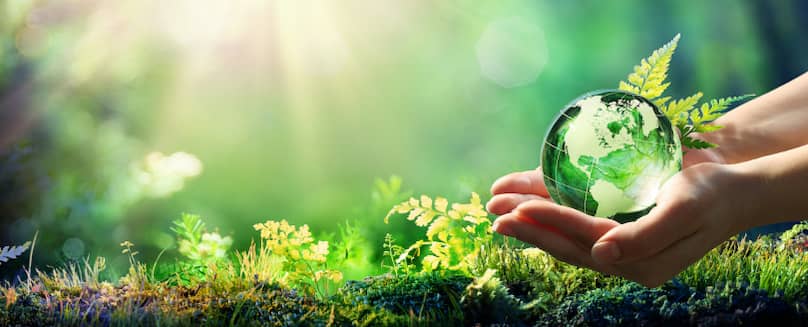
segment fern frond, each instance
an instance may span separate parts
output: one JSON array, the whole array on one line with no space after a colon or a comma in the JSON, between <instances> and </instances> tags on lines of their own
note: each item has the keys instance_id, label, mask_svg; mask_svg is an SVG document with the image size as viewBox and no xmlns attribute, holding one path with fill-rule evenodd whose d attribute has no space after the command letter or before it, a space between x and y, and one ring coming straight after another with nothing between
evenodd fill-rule
<instances>
[{"instance_id":1,"label":"fern frond","mask_svg":"<svg viewBox=\"0 0 808 327\"><path fill-rule=\"evenodd\" d=\"M748 94L746 95L716 99L704 103L697 109L690 110L690 119L693 126L693 131L700 133L712 132L722 128L722 126L707 124L722 116L732 104L749 98L755 96L752 94Z\"/></svg>"},{"instance_id":2,"label":"fern frond","mask_svg":"<svg viewBox=\"0 0 808 327\"><path fill-rule=\"evenodd\" d=\"M660 97L652 101L657 107L658 108L663 108L665 105L671 98L670 96L666 96L664 97Z\"/></svg>"},{"instance_id":3,"label":"fern frond","mask_svg":"<svg viewBox=\"0 0 808 327\"><path fill-rule=\"evenodd\" d=\"M450 223L450 219L444 216L440 216L431 223L426 232L426 235L429 240L432 240L434 236L448 228Z\"/></svg>"},{"instance_id":4,"label":"fern frond","mask_svg":"<svg viewBox=\"0 0 808 327\"><path fill-rule=\"evenodd\" d=\"M682 136L682 145L690 149L698 150L699 149L713 148L718 145L688 136Z\"/></svg>"},{"instance_id":5,"label":"fern frond","mask_svg":"<svg viewBox=\"0 0 808 327\"><path fill-rule=\"evenodd\" d=\"M191 214L183 213L181 218L173 221L174 226L170 228L177 236L178 238L187 240L195 245L201 240L205 225L200 216Z\"/></svg>"},{"instance_id":6,"label":"fern frond","mask_svg":"<svg viewBox=\"0 0 808 327\"><path fill-rule=\"evenodd\" d=\"M27 251L31 243L32 242L25 242L24 244L17 246L7 246L0 248L0 263L4 262L8 262L9 260L16 259L26 251Z\"/></svg>"},{"instance_id":7,"label":"fern frond","mask_svg":"<svg viewBox=\"0 0 808 327\"><path fill-rule=\"evenodd\" d=\"M691 96L681 99L672 101L665 106L660 108L668 119L672 122L673 125L680 126L688 122L688 114L694 107L704 94L699 92Z\"/></svg>"},{"instance_id":8,"label":"fern frond","mask_svg":"<svg viewBox=\"0 0 808 327\"><path fill-rule=\"evenodd\" d=\"M700 109L692 114L692 119L694 123L706 123L714 120L720 117L728 108L732 104L749 98L755 96L752 94L748 94L746 95L716 99L714 99L701 105Z\"/></svg>"},{"instance_id":9,"label":"fern frond","mask_svg":"<svg viewBox=\"0 0 808 327\"><path fill-rule=\"evenodd\" d=\"M646 98L652 101L661 96L671 84L665 82L671 59L680 38L680 34L677 34L673 39L662 47L656 50L647 58L642 60L640 64L634 67L634 71L627 77L628 82L621 81L619 84L619 89L637 94Z\"/></svg>"}]
</instances>

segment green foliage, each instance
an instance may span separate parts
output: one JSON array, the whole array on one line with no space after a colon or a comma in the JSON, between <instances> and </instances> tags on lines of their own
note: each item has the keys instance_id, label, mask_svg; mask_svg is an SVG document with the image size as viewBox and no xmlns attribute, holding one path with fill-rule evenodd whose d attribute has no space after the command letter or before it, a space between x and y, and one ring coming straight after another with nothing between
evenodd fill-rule
<instances>
[{"instance_id":1,"label":"green foliage","mask_svg":"<svg viewBox=\"0 0 808 327\"><path fill-rule=\"evenodd\" d=\"M266 249L263 253L272 256L277 256L281 262L283 274L276 280L271 281L291 286L311 295L317 294L323 296L327 295L329 282L339 282L344 277L340 271L329 269L327 263L327 257L329 253L329 244L325 241L316 242L309 230L308 225L304 225L298 228L285 220L277 221L268 220L264 223L258 223L253 226L255 230L259 231L262 240L260 247Z\"/></svg>"},{"instance_id":2,"label":"green foliage","mask_svg":"<svg viewBox=\"0 0 808 327\"><path fill-rule=\"evenodd\" d=\"M670 82L666 82L670 62L680 39L679 33L671 41L655 51L647 59L642 59L640 64L634 67L634 71L628 75L628 82L619 81L619 89L625 91L634 93L644 97L653 102L679 130L681 143L687 148L700 149L715 147L717 145L692 137L692 133L705 133L720 130L722 126L711 124L728 110L730 105L755 96L751 94L740 96L715 99L697 105L703 94L699 92L688 97L671 101L671 96L663 96L665 90L670 86Z\"/></svg>"},{"instance_id":3,"label":"green foliage","mask_svg":"<svg viewBox=\"0 0 808 327\"><path fill-rule=\"evenodd\" d=\"M799 222L793 226L788 230L782 233L779 237L780 243L788 243L793 241L797 236L808 232L808 220Z\"/></svg>"},{"instance_id":4,"label":"green foliage","mask_svg":"<svg viewBox=\"0 0 808 327\"><path fill-rule=\"evenodd\" d=\"M429 315L429 311L446 312L455 312L454 315L460 315L459 301L466 287L472 279L465 276L445 276L433 273L395 276L390 274L349 281L337 292L335 300L339 303L351 306L368 305L398 314L406 314L411 312L417 316Z\"/></svg>"},{"instance_id":5,"label":"green foliage","mask_svg":"<svg viewBox=\"0 0 808 327\"><path fill-rule=\"evenodd\" d=\"M533 311L544 312L557 305L565 298L597 288L612 288L623 284L627 282L622 278L607 276L592 270L571 265L558 260L551 255L537 248L525 248L515 247L506 242L501 243L494 243L492 247L482 252L478 264L473 267L472 274L479 276L490 270L497 270L497 277L510 289L510 293L534 307Z\"/></svg>"},{"instance_id":6,"label":"green foliage","mask_svg":"<svg viewBox=\"0 0 808 327\"><path fill-rule=\"evenodd\" d=\"M31 242L25 242L24 244L16 246L7 246L0 248L0 264L4 263L17 258L22 255L26 251L27 251L31 244Z\"/></svg>"},{"instance_id":7,"label":"green foliage","mask_svg":"<svg viewBox=\"0 0 808 327\"><path fill-rule=\"evenodd\" d=\"M710 251L701 259L680 273L678 278L688 285L701 289L721 283L747 283L753 287L764 290L770 293L782 293L786 299L808 298L808 252L790 247L779 248L770 240L765 238L753 241L740 240L742 241L731 240Z\"/></svg>"},{"instance_id":8,"label":"green foliage","mask_svg":"<svg viewBox=\"0 0 808 327\"><path fill-rule=\"evenodd\" d=\"M360 278L365 277L369 273L377 272L379 268L372 260L376 254L374 249L377 245L371 244L369 240L368 230L362 228L359 221L347 221L339 226L338 234L330 244L330 248L327 258L327 265L333 269L341 271L345 278Z\"/></svg>"},{"instance_id":9,"label":"green foliage","mask_svg":"<svg viewBox=\"0 0 808 327\"><path fill-rule=\"evenodd\" d=\"M382 267L385 268L395 276L399 276L401 274L409 275L410 273L415 271L415 267L411 262L413 258L410 254L405 254L405 249L396 243L393 237L390 233L386 233L383 245L383 258ZM403 261L398 259L403 257Z\"/></svg>"},{"instance_id":10,"label":"green foliage","mask_svg":"<svg viewBox=\"0 0 808 327\"><path fill-rule=\"evenodd\" d=\"M133 288L142 288L149 284L150 281L146 266L135 258L140 253L134 250L134 244L128 240L120 243L121 249L122 247L121 254L126 254L129 264L129 268L127 274L120 279L119 283L128 285Z\"/></svg>"},{"instance_id":11,"label":"green foliage","mask_svg":"<svg viewBox=\"0 0 808 327\"><path fill-rule=\"evenodd\" d=\"M521 320L522 310L522 305L521 301L510 294L508 289L502 284L499 278L495 277L496 271L492 269L488 269L482 276L476 278L466 287L460 300L461 307L466 315L465 317L466 325L480 324L485 325L497 323L508 323L513 324L517 323Z\"/></svg>"},{"instance_id":12,"label":"green foliage","mask_svg":"<svg viewBox=\"0 0 808 327\"><path fill-rule=\"evenodd\" d=\"M385 211L391 205L399 201L404 198L408 198L412 192L408 191L403 191L402 188L403 181L401 177L392 174L387 180L376 178L374 182L374 187L371 196L372 202L377 206L388 206L384 208Z\"/></svg>"},{"instance_id":13,"label":"green foliage","mask_svg":"<svg viewBox=\"0 0 808 327\"><path fill-rule=\"evenodd\" d=\"M181 218L174 221L171 230L176 234L179 252L192 262L201 264L205 264L225 258L227 251L232 244L232 240L229 236L223 237L215 232L207 232L205 224L198 215L187 214L183 214Z\"/></svg>"},{"instance_id":14,"label":"green foliage","mask_svg":"<svg viewBox=\"0 0 808 327\"><path fill-rule=\"evenodd\" d=\"M535 248L519 248L504 242L489 241L469 264L467 273L479 277L473 278L460 274L447 274L445 270L416 272L414 266L406 268L400 265L393 273L346 282L332 297L319 290L318 280L336 282L340 273L329 269L329 263L337 266L344 253L329 259L328 244L314 239L306 226L297 227L284 222L270 221L253 226L261 233L261 243L236 253L234 260L221 260L200 271L200 282L177 283L149 278L133 243L126 241L120 244L130 263L130 272L115 283L103 281L101 275L106 266L103 258L42 272L18 286L1 288L0 325L359 325L474 325L478 324L549 325L689 324L719 324L756 323L776 316L793 322L808 318L808 252L792 247L779 247L771 238L750 242L729 242L710 253L672 281L659 288L649 289L621 278L604 276L594 271L566 264ZM406 250L387 237L385 257L397 260ZM358 226L347 224L340 235L343 239L359 237ZM452 210L467 213L477 206L473 195L470 204L452 206ZM808 226L804 222L784 235L783 240L803 232ZM429 207L449 215L448 203L434 205ZM344 242L338 247L342 253L354 247ZM417 205L407 202L411 207L424 208L423 199Z\"/></svg>"},{"instance_id":15,"label":"green foliage","mask_svg":"<svg viewBox=\"0 0 808 327\"><path fill-rule=\"evenodd\" d=\"M101 278L101 274L106 268L106 259L103 257L98 257L91 263L87 257L82 263L76 262L71 262L60 268L55 268L47 273L37 270L37 273L42 283L47 287L53 289L67 289L77 291L84 287L91 287L98 288L104 283Z\"/></svg>"},{"instance_id":16,"label":"green foliage","mask_svg":"<svg viewBox=\"0 0 808 327\"><path fill-rule=\"evenodd\" d=\"M657 288L649 289L635 283L628 283L612 289L594 289L582 294L566 299L550 312L539 317L536 326L621 326L626 325L639 326L656 325L671 326L694 325L702 326L749 325L761 325L774 321L786 325L799 325L808 315L804 302L790 303L775 295L741 284L734 283L719 285L702 290L694 289L676 281Z\"/></svg>"},{"instance_id":17,"label":"green foliage","mask_svg":"<svg viewBox=\"0 0 808 327\"><path fill-rule=\"evenodd\" d=\"M619 89L634 93L653 101L657 106L662 107L669 98L659 98L670 85L666 80L670 62L681 35L677 34L671 41L659 49L655 50L647 59L642 59L639 65L635 66L633 72L628 75L628 83L623 81L619 82Z\"/></svg>"},{"instance_id":18,"label":"green foliage","mask_svg":"<svg viewBox=\"0 0 808 327\"><path fill-rule=\"evenodd\" d=\"M447 199L440 197L433 199L424 195L418 199L412 198L393 207L385 218L385 223L389 222L389 218L394 214L407 214L407 220L412 221L419 227L427 227L426 234L426 239L418 240L403 251L396 260L396 264L406 262L410 256L417 256L423 247L428 247L430 253L423 257L421 262L423 271L455 271L468 274L470 268L476 261L482 248L490 243L492 238L491 223L479 197L476 193L472 193L470 202L465 204L456 203L449 207Z\"/></svg>"}]
</instances>

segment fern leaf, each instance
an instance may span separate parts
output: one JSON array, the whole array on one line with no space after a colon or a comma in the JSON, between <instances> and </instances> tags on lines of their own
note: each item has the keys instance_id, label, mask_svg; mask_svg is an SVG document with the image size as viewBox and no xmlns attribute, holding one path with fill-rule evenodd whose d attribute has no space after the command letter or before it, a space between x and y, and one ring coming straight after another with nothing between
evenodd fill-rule
<instances>
[{"instance_id":1,"label":"fern leaf","mask_svg":"<svg viewBox=\"0 0 808 327\"><path fill-rule=\"evenodd\" d=\"M672 101L665 106L660 108L667 117L674 125L679 126L682 124L687 122L687 115L682 115L683 113L687 113L691 111L703 95L701 92L695 94L686 98Z\"/></svg>"},{"instance_id":2,"label":"fern leaf","mask_svg":"<svg viewBox=\"0 0 808 327\"><path fill-rule=\"evenodd\" d=\"M719 130L724 127L723 126L712 124L700 124L696 126L694 126L694 131L700 133L714 132L715 131Z\"/></svg>"},{"instance_id":3,"label":"fern leaf","mask_svg":"<svg viewBox=\"0 0 808 327\"><path fill-rule=\"evenodd\" d=\"M446 213L446 211L448 206L448 202L447 198L437 197L434 202L436 210L442 213Z\"/></svg>"},{"instance_id":4,"label":"fern leaf","mask_svg":"<svg viewBox=\"0 0 808 327\"><path fill-rule=\"evenodd\" d=\"M670 96L666 96L664 97L660 97L652 101L657 107L658 108L662 109L671 98Z\"/></svg>"},{"instance_id":5,"label":"fern leaf","mask_svg":"<svg viewBox=\"0 0 808 327\"><path fill-rule=\"evenodd\" d=\"M415 220L415 224L420 227L427 226L433 219L436 215L435 211L430 210L426 210Z\"/></svg>"},{"instance_id":6,"label":"fern leaf","mask_svg":"<svg viewBox=\"0 0 808 327\"><path fill-rule=\"evenodd\" d=\"M634 93L644 97L652 101L663 94L670 84L665 82L671 59L680 38L680 34L677 34L673 39L662 47L656 50L647 58L642 60L640 64L634 67L634 71L627 77L628 82L620 81L619 88L622 90Z\"/></svg>"},{"instance_id":7,"label":"fern leaf","mask_svg":"<svg viewBox=\"0 0 808 327\"><path fill-rule=\"evenodd\" d=\"M689 136L686 136L682 137L682 145L690 149L694 149L696 150L716 147L716 144L710 143L699 139L693 138Z\"/></svg>"},{"instance_id":8,"label":"fern leaf","mask_svg":"<svg viewBox=\"0 0 808 327\"><path fill-rule=\"evenodd\" d=\"M718 118L728 109L731 104L747 99L755 95L752 94L711 100L707 103L702 104L698 113L696 113L697 120L694 120L694 123L704 123L712 121Z\"/></svg>"},{"instance_id":9,"label":"fern leaf","mask_svg":"<svg viewBox=\"0 0 808 327\"><path fill-rule=\"evenodd\" d=\"M431 209L432 207L432 203L433 203L432 199L425 195L422 195L421 198L421 207L427 209Z\"/></svg>"},{"instance_id":10,"label":"fern leaf","mask_svg":"<svg viewBox=\"0 0 808 327\"><path fill-rule=\"evenodd\" d=\"M449 218L442 216L440 216L432 222L426 232L426 235L429 240L432 240L434 236L441 232L446 230L449 226L450 222Z\"/></svg>"},{"instance_id":11,"label":"fern leaf","mask_svg":"<svg viewBox=\"0 0 808 327\"><path fill-rule=\"evenodd\" d=\"M415 209L411 210L407 218L407 220L412 221L414 220L421 215L425 211L421 208L413 208Z\"/></svg>"},{"instance_id":12,"label":"fern leaf","mask_svg":"<svg viewBox=\"0 0 808 327\"><path fill-rule=\"evenodd\" d=\"M629 84L623 81L620 81L619 84L619 88L620 90L636 94L638 94L640 93L640 89L637 87Z\"/></svg>"},{"instance_id":13,"label":"fern leaf","mask_svg":"<svg viewBox=\"0 0 808 327\"><path fill-rule=\"evenodd\" d=\"M23 244L18 246L6 246L0 249L0 262L8 262L9 260L16 259L26 251L27 251L31 243L27 242Z\"/></svg>"}]
</instances>

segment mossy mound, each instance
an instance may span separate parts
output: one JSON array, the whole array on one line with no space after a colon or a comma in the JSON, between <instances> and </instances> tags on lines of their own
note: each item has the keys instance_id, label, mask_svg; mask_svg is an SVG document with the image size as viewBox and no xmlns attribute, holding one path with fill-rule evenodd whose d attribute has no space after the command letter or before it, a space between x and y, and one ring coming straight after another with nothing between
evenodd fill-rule
<instances>
[{"instance_id":1,"label":"mossy mound","mask_svg":"<svg viewBox=\"0 0 808 327\"><path fill-rule=\"evenodd\" d=\"M391 274L381 275L382 276L369 277L359 281L349 281L341 288L336 296L337 301L347 305L368 305L389 311L396 314L413 314L419 317L430 312L445 312L460 309L459 302L465 288L471 282L472 278L461 276L454 276L444 277L437 275L429 274L421 276L413 276L407 275L395 276Z\"/></svg>"},{"instance_id":2,"label":"mossy mound","mask_svg":"<svg viewBox=\"0 0 808 327\"><path fill-rule=\"evenodd\" d=\"M688 325L711 326L738 325L759 325L770 322L776 322L788 325L798 325L808 320L808 308L804 301L789 302L777 294L772 295L744 284L727 284L720 287L711 287L704 291L698 291L679 282L674 281L659 288L649 289L635 283L628 283L614 289L596 289L578 296L571 297L562 302L560 306L548 313L538 317L538 326L607 326L630 325L679 326Z\"/></svg>"}]
</instances>

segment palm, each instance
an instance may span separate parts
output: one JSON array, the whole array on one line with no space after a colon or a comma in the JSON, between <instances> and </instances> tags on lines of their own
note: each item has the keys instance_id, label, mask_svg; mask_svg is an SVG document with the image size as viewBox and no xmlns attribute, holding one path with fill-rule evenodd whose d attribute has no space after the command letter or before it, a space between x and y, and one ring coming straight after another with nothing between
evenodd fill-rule
<instances>
[{"instance_id":1,"label":"palm","mask_svg":"<svg viewBox=\"0 0 808 327\"><path fill-rule=\"evenodd\" d=\"M495 182L492 188L493 198L488 204L489 211L501 216L495 224L497 231L535 245L545 250L564 261L581 266L589 267L603 272L628 276L641 274L654 269L642 264L619 267L612 265L604 265L596 263L591 256L593 245L621 224L611 219L594 217L577 210L555 204L549 197L540 168L535 170L510 174ZM670 217L674 211L680 216L683 211L694 211L705 209L687 200L699 192L711 189L702 176L717 171L724 160L717 151L710 149L704 150L687 150L683 158L683 170L671 178L660 193L657 204L650 214L637 221L624 224L622 228L631 228L635 225L648 229L655 233L662 233L666 230L676 229L682 222ZM662 251L651 243L644 252L651 256L656 251ZM698 257L689 257L676 263L687 264Z\"/></svg>"}]
</instances>

